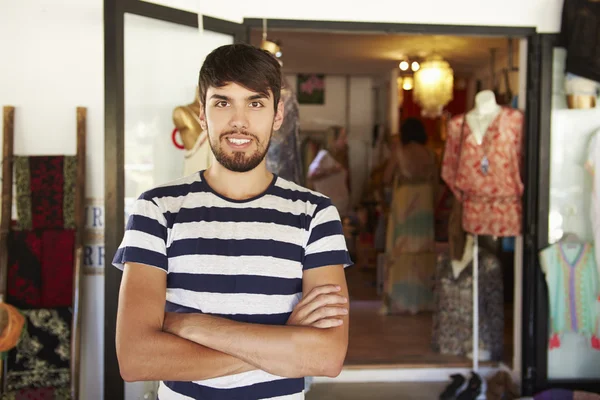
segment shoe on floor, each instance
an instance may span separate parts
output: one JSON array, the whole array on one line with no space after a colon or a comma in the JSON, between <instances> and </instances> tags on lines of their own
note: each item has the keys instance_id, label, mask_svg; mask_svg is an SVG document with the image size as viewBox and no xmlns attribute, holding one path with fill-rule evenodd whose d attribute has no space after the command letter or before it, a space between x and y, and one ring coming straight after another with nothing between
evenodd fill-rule
<instances>
[{"instance_id":1,"label":"shoe on floor","mask_svg":"<svg viewBox=\"0 0 600 400\"><path fill-rule=\"evenodd\" d=\"M455 374L450 376L451 382L440 395L439 400L456 400L459 394L466 389L467 385L467 379L463 376L459 374Z\"/></svg>"},{"instance_id":2,"label":"shoe on floor","mask_svg":"<svg viewBox=\"0 0 600 400\"><path fill-rule=\"evenodd\" d=\"M486 388L486 384L484 379L476 372L472 372L471 377L465 390L461 392L457 399L458 400L477 400L481 398L485 398Z\"/></svg>"}]
</instances>

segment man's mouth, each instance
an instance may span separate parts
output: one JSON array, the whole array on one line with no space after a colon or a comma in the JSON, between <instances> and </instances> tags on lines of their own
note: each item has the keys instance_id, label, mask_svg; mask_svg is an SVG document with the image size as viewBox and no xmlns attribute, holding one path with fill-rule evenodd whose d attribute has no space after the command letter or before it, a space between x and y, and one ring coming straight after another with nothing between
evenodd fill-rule
<instances>
[{"instance_id":1,"label":"man's mouth","mask_svg":"<svg viewBox=\"0 0 600 400\"><path fill-rule=\"evenodd\" d=\"M229 138L226 139L231 143L237 145L243 145L248 143L252 140L248 139L246 139L229 137Z\"/></svg>"}]
</instances>

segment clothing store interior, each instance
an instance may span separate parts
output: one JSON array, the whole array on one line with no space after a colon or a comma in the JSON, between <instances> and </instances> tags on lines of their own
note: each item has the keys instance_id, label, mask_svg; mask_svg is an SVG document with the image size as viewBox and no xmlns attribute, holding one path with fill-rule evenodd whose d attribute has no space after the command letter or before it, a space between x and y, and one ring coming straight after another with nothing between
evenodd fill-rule
<instances>
[{"instance_id":1,"label":"clothing store interior","mask_svg":"<svg viewBox=\"0 0 600 400\"><path fill-rule=\"evenodd\" d=\"M515 237L520 235L522 182L521 177L523 112L519 108L519 89L524 86L524 71L519 70L520 38L397 34L271 29L264 25L251 31L251 43L271 51L281 61L286 81L286 126L297 133L287 139L274 133L272 146L281 147L280 165L270 165L282 176L330 196L342 217L344 232L354 263L346 272L351 299L350 336L346 365L360 367L471 367L475 350L478 362L488 366L513 365L513 317L515 277ZM479 349L473 349L473 234L477 234ZM459 157L469 157L472 171L456 171ZM455 196L468 199L461 211ZM297 141L296 152L292 143L282 145L283 140ZM495 196L504 198L500 203L489 200ZM463 213L466 231L458 220Z\"/></svg>"}]
</instances>

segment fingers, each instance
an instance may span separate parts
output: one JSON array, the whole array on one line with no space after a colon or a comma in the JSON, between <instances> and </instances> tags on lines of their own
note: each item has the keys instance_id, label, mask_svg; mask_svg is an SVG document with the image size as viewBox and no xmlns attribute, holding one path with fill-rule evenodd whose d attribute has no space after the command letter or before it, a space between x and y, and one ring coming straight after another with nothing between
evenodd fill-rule
<instances>
[{"instance_id":1,"label":"fingers","mask_svg":"<svg viewBox=\"0 0 600 400\"><path fill-rule=\"evenodd\" d=\"M339 319L322 319L312 324L311 326L322 329L325 329L340 326L343 324L343 320Z\"/></svg>"},{"instance_id":2,"label":"fingers","mask_svg":"<svg viewBox=\"0 0 600 400\"><path fill-rule=\"evenodd\" d=\"M341 295L335 294L321 294L308 303L301 306L301 307L298 311L298 316L302 322L311 314L317 310L323 307L338 305L343 305L347 303L347 299Z\"/></svg>"},{"instance_id":3,"label":"fingers","mask_svg":"<svg viewBox=\"0 0 600 400\"><path fill-rule=\"evenodd\" d=\"M309 292L307 296L302 299L300 303L302 304L306 304L310 302L315 299L318 295L338 292L341 290L340 286L334 285L322 285L324 286L320 286L316 287Z\"/></svg>"},{"instance_id":4,"label":"fingers","mask_svg":"<svg viewBox=\"0 0 600 400\"><path fill-rule=\"evenodd\" d=\"M303 321L305 325L311 325L316 322L323 319L335 317L343 316L348 314L348 309L346 308L334 306L324 306L326 307L321 307L317 309L313 312Z\"/></svg>"}]
</instances>

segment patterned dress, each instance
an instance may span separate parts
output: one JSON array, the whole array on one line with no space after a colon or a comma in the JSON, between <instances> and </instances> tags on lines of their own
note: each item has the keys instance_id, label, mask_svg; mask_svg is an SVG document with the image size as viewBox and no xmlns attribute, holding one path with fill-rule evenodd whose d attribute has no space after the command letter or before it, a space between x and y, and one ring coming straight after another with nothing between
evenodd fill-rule
<instances>
[{"instance_id":1,"label":"patterned dress","mask_svg":"<svg viewBox=\"0 0 600 400\"><path fill-rule=\"evenodd\" d=\"M436 263L434 224L434 201L435 185L438 179L437 166L434 153L420 145L410 144L400 152L400 163L393 188L393 196L390 206L386 231L386 255L383 298L384 310L388 313L395 313L429 311L433 306L433 285Z\"/></svg>"},{"instance_id":2,"label":"patterned dress","mask_svg":"<svg viewBox=\"0 0 600 400\"><path fill-rule=\"evenodd\" d=\"M457 278L455 278L450 257L442 254L437 266L434 295L434 306L432 342L434 350L442 354L465 356L472 351L473 301L473 263L471 262L463 269ZM480 349L489 351L492 361L502 361L503 353L504 309L503 275L501 266L498 259L492 254L479 248L479 331Z\"/></svg>"},{"instance_id":3,"label":"patterned dress","mask_svg":"<svg viewBox=\"0 0 600 400\"><path fill-rule=\"evenodd\" d=\"M551 323L550 324L550 344L551 348L560 347L560 335L566 332L573 332L586 336L592 340L592 346L598 335L598 318L596 306L600 288L594 255L594 245L590 243L574 243L560 242L546 248L540 252L540 262L545 275L548 287Z\"/></svg>"},{"instance_id":4,"label":"patterned dress","mask_svg":"<svg viewBox=\"0 0 600 400\"><path fill-rule=\"evenodd\" d=\"M519 110L502 107L501 111L489 127L481 144L478 143L469 126L468 122L464 124L463 138L461 146L461 130L465 116L461 115L455 117L450 121L442 168L443 179L463 205L463 228L472 234L499 236L518 236L521 232L521 219L522 211L521 198L524 188L520 174L522 143L523 113Z\"/></svg>"}]
</instances>

